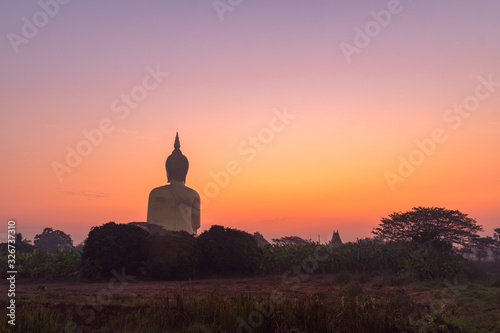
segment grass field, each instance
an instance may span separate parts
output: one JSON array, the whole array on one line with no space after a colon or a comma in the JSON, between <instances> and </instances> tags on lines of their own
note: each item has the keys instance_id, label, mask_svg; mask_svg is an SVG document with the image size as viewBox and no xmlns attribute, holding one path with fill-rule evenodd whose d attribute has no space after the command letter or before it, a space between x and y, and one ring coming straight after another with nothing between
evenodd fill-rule
<instances>
[{"instance_id":1,"label":"grass field","mask_svg":"<svg viewBox=\"0 0 500 333\"><path fill-rule=\"evenodd\" d=\"M192 281L168 282L139 281L123 275L96 283L19 280L16 289L16 325L13 330L4 319L0 325L0 331L25 332L380 332L500 332L500 286L495 278L486 279L479 283L460 283L456 281L435 282L431 281L402 285L389 276L378 276L343 272L338 274L292 275L268 275L243 278L205 279ZM6 318L6 296L2 296L2 317Z\"/></svg>"}]
</instances>

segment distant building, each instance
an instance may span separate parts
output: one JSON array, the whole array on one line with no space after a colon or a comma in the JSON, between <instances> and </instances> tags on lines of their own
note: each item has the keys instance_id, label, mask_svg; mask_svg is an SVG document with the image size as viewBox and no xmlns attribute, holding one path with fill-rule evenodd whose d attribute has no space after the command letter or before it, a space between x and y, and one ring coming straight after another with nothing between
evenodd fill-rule
<instances>
[{"instance_id":1,"label":"distant building","mask_svg":"<svg viewBox=\"0 0 500 333\"><path fill-rule=\"evenodd\" d=\"M332 244L342 244L342 243L338 230L335 232L333 232L333 233L331 241Z\"/></svg>"}]
</instances>

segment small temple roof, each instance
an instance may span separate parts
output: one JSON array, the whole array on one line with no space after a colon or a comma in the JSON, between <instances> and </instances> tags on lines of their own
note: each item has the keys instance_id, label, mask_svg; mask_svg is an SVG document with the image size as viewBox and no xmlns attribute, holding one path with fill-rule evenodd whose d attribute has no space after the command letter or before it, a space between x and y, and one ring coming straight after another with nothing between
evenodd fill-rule
<instances>
[{"instance_id":1,"label":"small temple roof","mask_svg":"<svg viewBox=\"0 0 500 333\"><path fill-rule=\"evenodd\" d=\"M334 244L342 244L342 243L338 230L336 232L334 231L332 236L331 243Z\"/></svg>"}]
</instances>

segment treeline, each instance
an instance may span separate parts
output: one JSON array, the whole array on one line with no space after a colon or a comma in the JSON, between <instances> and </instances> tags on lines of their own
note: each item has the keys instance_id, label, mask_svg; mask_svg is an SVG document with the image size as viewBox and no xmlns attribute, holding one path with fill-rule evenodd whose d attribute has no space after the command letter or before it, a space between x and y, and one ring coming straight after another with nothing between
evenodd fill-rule
<instances>
[{"instance_id":1,"label":"treeline","mask_svg":"<svg viewBox=\"0 0 500 333\"><path fill-rule=\"evenodd\" d=\"M341 272L382 274L387 273L405 280L447 279L466 274L471 268L470 262L447 246L432 246L426 247L414 242L385 242L374 239L365 239L343 244L320 244L306 241L300 244L279 243L259 246L255 237L247 232L215 225L197 237L184 232L151 233L137 226L111 222L91 229L81 252L73 248L61 247L52 251L45 251L35 248L28 248L16 254L18 276L26 278L62 279L103 279L123 272L144 279L166 280L195 278L217 276L239 276L259 274L281 274L294 275L320 273L337 273ZM1 275L5 277L7 264L7 255L1 255L0 262L2 270Z\"/></svg>"}]
</instances>

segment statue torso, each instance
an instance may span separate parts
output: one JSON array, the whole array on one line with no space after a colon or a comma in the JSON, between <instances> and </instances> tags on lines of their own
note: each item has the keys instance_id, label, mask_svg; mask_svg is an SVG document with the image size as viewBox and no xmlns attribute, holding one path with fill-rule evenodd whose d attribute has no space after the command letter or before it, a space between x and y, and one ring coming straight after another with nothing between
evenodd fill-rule
<instances>
[{"instance_id":1,"label":"statue torso","mask_svg":"<svg viewBox=\"0 0 500 333\"><path fill-rule=\"evenodd\" d=\"M152 190L149 197L147 222L163 226L166 230L179 231L186 231L193 234L199 227L199 196L196 191L179 182L174 182L171 184L159 187Z\"/></svg>"}]
</instances>

